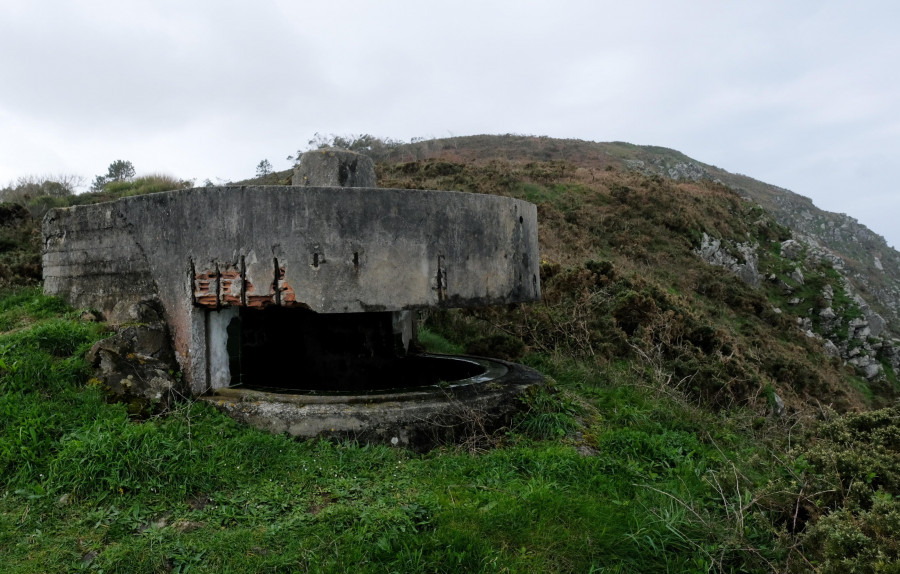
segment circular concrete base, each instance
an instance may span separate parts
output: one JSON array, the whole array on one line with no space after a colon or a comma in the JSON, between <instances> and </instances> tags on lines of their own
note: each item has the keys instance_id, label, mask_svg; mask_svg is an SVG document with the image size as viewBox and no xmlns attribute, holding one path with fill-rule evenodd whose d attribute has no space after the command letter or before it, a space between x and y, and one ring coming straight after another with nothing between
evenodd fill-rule
<instances>
[{"instance_id":1,"label":"circular concrete base","mask_svg":"<svg viewBox=\"0 0 900 574\"><path fill-rule=\"evenodd\" d=\"M520 398L529 388L544 382L540 373L525 366L500 360L476 357L428 355L446 361L462 361L483 367L483 372L469 378L399 391L325 393L305 392L282 393L251 389L230 388L218 389L200 399L221 409L232 418L260 429L306 438L325 437L388 444L422 450L438 444L469 438L474 434L490 432L509 423L512 416L524 406Z\"/></svg>"}]
</instances>

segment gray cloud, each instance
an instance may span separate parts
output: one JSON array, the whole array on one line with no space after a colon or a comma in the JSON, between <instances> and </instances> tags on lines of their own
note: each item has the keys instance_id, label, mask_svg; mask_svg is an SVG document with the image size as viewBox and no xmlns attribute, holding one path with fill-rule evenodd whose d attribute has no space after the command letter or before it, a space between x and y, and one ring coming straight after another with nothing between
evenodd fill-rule
<instances>
[{"instance_id":1,"label":"gray cloud","mask_svg":"<svg viewBox=\"0 0 900 574\"><path fill-rule=\"evenodd\" d=\"M516 132L603 141L618 140L676 148L697 159L795 190L827 209L850 213L900 246L892 160L900 153L900 89L892 71L900 68L900 39L894 29L900 9L886 0L851 3L831 1L724 3L712 0L608 2L565 0L432 3L401 0L381 2L211 1L69 2L8 0L0 11L0 182L31 173L67 171L93 176L118 157L132 160L140 172L163 171L183 177L238 179L251 175L258 160L268 158L278 167L315 133L371 133L394 138Z\"/></svg>"}]
</instances>

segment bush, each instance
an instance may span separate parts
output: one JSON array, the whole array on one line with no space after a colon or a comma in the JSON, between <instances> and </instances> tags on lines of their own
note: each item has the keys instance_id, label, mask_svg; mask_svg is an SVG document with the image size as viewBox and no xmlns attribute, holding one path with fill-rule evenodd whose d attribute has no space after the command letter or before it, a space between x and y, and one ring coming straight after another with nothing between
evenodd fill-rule
<instances>
[{"instance_id":1,"label":"bush","mask_svg":"<svg viewBox=\"0 0 900 574\"><path fill-rule=\"evenodd\" d=\"M465 354L495 358L511 361L515 361L521 358L525 351L525 345L520 339L504 334L498 334L478 338L466 344L465 349Z\"/></svg>"}]
</instances>

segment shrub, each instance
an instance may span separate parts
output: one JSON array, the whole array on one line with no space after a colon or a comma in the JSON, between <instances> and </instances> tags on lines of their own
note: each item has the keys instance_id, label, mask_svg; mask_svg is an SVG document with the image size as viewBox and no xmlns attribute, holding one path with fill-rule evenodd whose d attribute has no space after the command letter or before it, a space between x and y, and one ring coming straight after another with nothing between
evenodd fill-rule
<instances>
[{"instance_id":1,"label":"shrub","mask_svg":"<svg viewBox=\"0 0 900 574\"><path fill-rule=\"evenodd\" d=\"M498 334L478 338L466 344L465 349L466 354L495 358L511 361L515 361L521 358L525 351L525 345L520 339L504 334Z\"/></svg>"}]
</instances>

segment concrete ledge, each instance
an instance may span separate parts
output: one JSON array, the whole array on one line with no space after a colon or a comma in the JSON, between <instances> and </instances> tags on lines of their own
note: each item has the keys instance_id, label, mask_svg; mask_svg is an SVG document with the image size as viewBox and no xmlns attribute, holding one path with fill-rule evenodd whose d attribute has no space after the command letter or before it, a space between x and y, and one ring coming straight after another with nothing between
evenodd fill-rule
<instances>
[{"instance_id":1,"label":"concrete ledge","mask_svg":"<svg viewBox=\"0 0 900 574\"><path fill-rule=\"evenodd\" d=\"M305 438L324 437L393 445L423 450L438 444L457 441L468 433L490 432L511 422L513 415L524 406L520 399L528 389L544 382L539 373L525 366L495 359L447 356L447 360L465 360L481 362L488 370L482 375L443 386L432 386L397 392L349 394L286 394L240 389L220 389L199 398L227 413L232 418L263 430Z\"/></svg>"}]
</instances>

